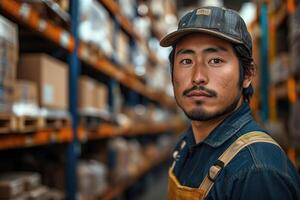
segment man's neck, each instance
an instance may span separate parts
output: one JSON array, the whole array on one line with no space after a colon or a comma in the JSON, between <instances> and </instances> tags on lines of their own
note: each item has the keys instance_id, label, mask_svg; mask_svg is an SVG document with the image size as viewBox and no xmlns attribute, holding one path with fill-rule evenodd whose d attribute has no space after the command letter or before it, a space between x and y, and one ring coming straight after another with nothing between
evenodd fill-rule
<instances>
[{"instance_id":1,"label":"man's neck","mask_svg":"<svg viewBox=\"0 0 300 200\"><path fill-rule=\"evenodd\" d=\"M195 140L196 144L200 143L201 142L207 138L210 133L226 118L232 113L236 110L242 105L242 101L240 99L240 101L236 107L233 111L217 118L211 120L205 121L192 121L191 124Z\"/></svg>"},{"instance_id":2,"label":"man's neck","mask_svg":"<svg viewBox=\"0 0 300 200\"><path fill-rule=\"evenodd\" d=\"M227 117L227 115L219 118L207 121L192 121L191 125L192 127L193 132L196 144L197 144L203 141L212 131L214 129Z\"/></svg>"}]
</instances>

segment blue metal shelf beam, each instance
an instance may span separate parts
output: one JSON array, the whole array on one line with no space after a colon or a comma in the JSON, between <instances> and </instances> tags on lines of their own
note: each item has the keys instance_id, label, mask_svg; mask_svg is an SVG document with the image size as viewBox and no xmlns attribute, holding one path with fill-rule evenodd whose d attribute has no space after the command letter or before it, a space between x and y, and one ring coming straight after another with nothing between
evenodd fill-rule
<instances>
[{"instance_id":1,"label":"blue metal shelf beam","mask_svg":"<svg viewBox=\"0 0 300 200\"><path fill-rule=\"evenodd\" d=\"M77 160L79 155L79 151L80 147L77 136L78 120L77 104L78 90L78 81L80 73L80 64L78 56L79 37L78 36L79 12L79 0L71 0L70 3L70 10L72 29L72 33L74 37L75 43L75 48L73 52L69 55L68 60L70 68L69 69L70 74L69 83L69 99L70 111L72 118L72 123L73 139L71 143L70 143L68 147L67 174L67 195L66 193L67 200L76 200L76 190L77 186L76 173Z\"/></svg>"},{"instance_id":2,"label":"blue metal shelf beam","mask_svg":"<svg viewBox=\"0 0 300 200\"><path fill-rule=\"evenodd\" d=\"M260 57L261 55L260 62L261 69L260 80L261 85L260 83L261 109L261 118L262 122L266 122L268 120L269 116L269 74L268 70L269 64L268 59L268 41L269 39L268 34L269 36L268 29L268 8L267 3L263 3L261 6L260 22L261 32L261 38Z\"/></svg>"}]
</instances>

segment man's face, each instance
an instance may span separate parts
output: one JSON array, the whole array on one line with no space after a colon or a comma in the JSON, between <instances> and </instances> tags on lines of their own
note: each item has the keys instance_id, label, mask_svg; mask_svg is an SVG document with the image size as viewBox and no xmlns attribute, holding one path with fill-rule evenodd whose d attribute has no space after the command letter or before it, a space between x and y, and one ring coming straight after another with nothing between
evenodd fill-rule
<instances>
[{"instance_id":1,"label":"man's face","mask_svg":"<svg viewBox=\"0 0 300 200\"><path fill-rule=\"evenodd\" d=\"M231 44L229 42L204 34L191 34L185 37L176 44L173 73L173 82L175 98L178 104L190 119L200 121L205 121L217 118L233 111L236 107L240 105L242 101L242 89L239 85L239 62ZM251 81L247 79L243 81L242 87L248 87Z\"/></svg>"}]
</instances>

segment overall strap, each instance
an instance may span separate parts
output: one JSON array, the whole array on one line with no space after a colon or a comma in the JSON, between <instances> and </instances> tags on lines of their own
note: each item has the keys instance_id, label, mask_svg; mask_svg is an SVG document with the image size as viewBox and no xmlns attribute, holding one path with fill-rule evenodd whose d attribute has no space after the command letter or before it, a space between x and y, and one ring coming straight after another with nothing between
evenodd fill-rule
<instances>
[{"instance_id":1,"label":"overall strap","mask_svg":"<svg viewBox=\"0 0 300 200\"><path fill-rule=\"evenodd\" d=\"M205 194L204 197L206 197L213 185L222 168L223 168L245 147L251 144L261 142L270 143L278 146L281 148L270 136L263 132L255 131L251 132L249 132L241 136L225 150L215 163L215 164L211 166L209 170L207 175L202 182L199 187L199 190L203 192Z\"/></svg>"}]
</instances>

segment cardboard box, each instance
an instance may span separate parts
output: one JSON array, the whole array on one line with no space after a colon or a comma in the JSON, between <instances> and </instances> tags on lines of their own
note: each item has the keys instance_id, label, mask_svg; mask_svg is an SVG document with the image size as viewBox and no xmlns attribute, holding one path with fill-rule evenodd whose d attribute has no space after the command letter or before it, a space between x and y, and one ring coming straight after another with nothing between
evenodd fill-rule
<instances>
[{"instance_id":1,"label":"cardboard box","mask_svg":"<svg viewBox=\"0 0 300 200\"><path fill-rule=\"evenodd\" d=\"M79 80L79 90L78 105L79 109L84 110L89 109L93 109L95 108L94 103L95 105L94 101L96 88L96 81L93 80L93 79L86 76L81 76Z\"/></svg>"},{"instance_id":2,"label":"cardboard box","mask_svg":"<svg viewBox=\"0 0 300 200\"><path fill-rule=\"evenodd\" d=\"M7 173L5 174L1 174L0 177L0 199L7 199L12 198L16 196L22 194L20 193L24 192L24 179L23 177L13 173Z\"/></svg>"},{"instance_id":3,"label":"cardboard box","mask_svg":"<svg viewBox=\"0 0 300 200\"><path fill-rule=\"evenodd\" d=\"M23 54L21 56L17 75L19 79L22 79L32 81L36 83L38 87L38 98L39 106L52 109L56 109L67 110L68 108L68 69L67 64L62 62L45 54Z\"/></svg>"},{"instance_id":4,"label":"cardboard box","mask_svg":"<svg viewBox=\"0 0 300 200\"><path fill-rule=\"evenodd\" d=\"M15 84L14 93L14 102L23 103L28 103L37 104L38 102L37 89L38 91L37 86L35 82L23 80L17 80Z\"/></svg>"},{"instance_id":5,"label":"cardboard box","mask_svg":"<svg viewBox=\"0 0 300 200\"><path fill-rule=\"evenodd\" d=\"M101 83L97 83L95 88L94 105L96 109L101 110L106 110L108 107L108 89L106 85Z\"/></svg>"}]
</instances>

